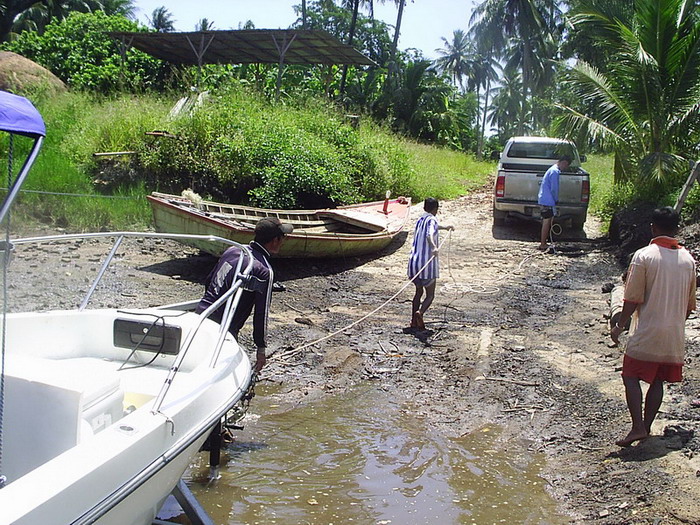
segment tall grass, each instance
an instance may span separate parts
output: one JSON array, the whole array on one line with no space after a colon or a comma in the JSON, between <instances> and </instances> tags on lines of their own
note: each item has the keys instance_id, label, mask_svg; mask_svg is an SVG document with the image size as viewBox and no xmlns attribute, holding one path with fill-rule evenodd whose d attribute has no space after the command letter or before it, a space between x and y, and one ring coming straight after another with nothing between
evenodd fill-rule
<instances>
[{"instance_id":1,"label":"tall grass","mask_svg":"<svg viewBox=\"0 0 700 525\"><path fill-rule=\"evenodd\" d=\"M407 195L418 201L430 195L439 199L454 198L484 184L495 168L494 163L478 162L470 155L410 142L365 119L357 130L350 126L343 113L321 101L313 100L278 106L240 89L231 89L213 96L204 109L172 120L168 114L175 100L152 95L128 96L106 99L73 92L35 101L47 124L47 139L25 187L18 203L21 221L34 220L74 230L148 228L152 218L144 196L154 189L180 191L191 185L204 194L236 202L247 201L265 206L296 207L320 207L382 198L387 188L395 195ZM133 155L93 157L94 152L134 151ZM165 129L178 138L152 137L144 132Z\"/></svg>"}]
</instances>

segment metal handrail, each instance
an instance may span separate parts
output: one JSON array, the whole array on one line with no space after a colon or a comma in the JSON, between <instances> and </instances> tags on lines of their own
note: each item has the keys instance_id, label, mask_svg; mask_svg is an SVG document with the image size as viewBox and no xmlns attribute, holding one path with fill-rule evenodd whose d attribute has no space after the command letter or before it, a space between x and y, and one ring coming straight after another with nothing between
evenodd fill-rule
<instances>
[{"instance_id":1,"label":"metal handrail","mask_svg":"<svg viewBox=\"0 0 700 525\"><path fill-rule=\"evenodd\" d=\"M10 249L17 245L83 239L116 237L114 244L105 258L99 270L79 308L79 312L84 310L115 255L124 238L160 238L176 240L200 240L210 242L220 242L227 245L239 247L247 257L239 257L236 269L236 279L232 287L202 312L195 326L189 330L161 388L154 402L152 414L158 413L173 381L187 355L189 349L203 322L224 305L224 310L216 343L213 350L210 364L211 368L215 366L223 346L228 328L238 305L243 291L241 279L249 275L252 269L254 260L250 248L232 240L212 235L203 235L120 231L118 232L103 232L53 235L12 239ZM243 259L248 261L243 269Z\"/></svg>"}]
</instances>

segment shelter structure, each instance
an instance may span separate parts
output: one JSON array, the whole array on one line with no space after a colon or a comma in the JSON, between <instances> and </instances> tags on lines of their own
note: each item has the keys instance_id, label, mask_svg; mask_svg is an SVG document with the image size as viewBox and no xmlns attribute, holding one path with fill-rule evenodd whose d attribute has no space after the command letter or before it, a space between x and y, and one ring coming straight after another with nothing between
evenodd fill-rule
<instances>
[{"instance_id":1,"label":"shelter structure","mask_svg":"<svg viewBox=\"0 0 700 525\"><path fill-rule=\"evenodd\" d=\"M123 50L129 47L134 47L157 58L176 64L201 66L205 64L236 64L269 63L278 64L277 93L279 94L284 66L288 64L309 65L321 64L328 65L336 64L362 66L378 66L375 62L361 53L351 46L343 43L326 31L303 29L252 29L250 30L226 30L172 33L146 32L110 32L109 35L120 42Z\"/></svg>"}]
</instances>

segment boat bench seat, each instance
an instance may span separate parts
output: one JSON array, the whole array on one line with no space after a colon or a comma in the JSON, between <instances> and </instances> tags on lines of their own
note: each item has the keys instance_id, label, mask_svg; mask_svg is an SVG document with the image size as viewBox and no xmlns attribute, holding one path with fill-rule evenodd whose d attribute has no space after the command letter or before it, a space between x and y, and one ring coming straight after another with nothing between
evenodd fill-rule
<instances>
[{"instance_id":1,"label":"boat bench seat","mask_svg":"<svg viewBox=\"0 0 700 525\"><path fill-rule=\"evenodd\" d=\"M16 479L110 425L123 416L123 402L124 394L120 384L120 378L116 371L107 369L97 360L86 359L56 360L18 355L13 355L6 360L5 393L5 415L4 470L9 480Z\"/></svg>"}]
</instances>

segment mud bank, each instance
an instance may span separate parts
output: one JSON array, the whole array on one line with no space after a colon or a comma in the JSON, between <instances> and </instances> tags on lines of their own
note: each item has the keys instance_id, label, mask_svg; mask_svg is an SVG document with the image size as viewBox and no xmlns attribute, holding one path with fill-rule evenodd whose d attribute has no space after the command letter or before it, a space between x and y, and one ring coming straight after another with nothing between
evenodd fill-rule
<instances>
[{"instance_id":1,"label":"mud bank","mask_svg":"<svg viewBox=\"0 0 700 525\"><path fill-rule=\"evenodd\" d=\"M613 442L629 429L620 376L621 350L610 343L607 320L609 284L618 282L622 271L612 246L600 236L598 223L590 219L583 234L572 235L567 229L557 241L557 255L537 252L538 225L509 223L502 227L492 227L489 196L485 192L442 204L439 219L457 228L446 240L441 255L442 273L435 302L426 316L427 331L408 331L412 285L392 300L388 300L405 285L405 271L412 231L374 258L323 261L276 261L276 273L287 289L273 295L269 341L272 354L260 380L282 385L287 399L301 404L366 380L377 381L393 398L410 400L417 413L450 437L466 436L494 423L502 427L501 446L524 442L549 458L544 473L549 491L572 523L674 525L700 522L700 438L693 436L700 423L700 410L689 403L700 396L700 323L694 314L688 322L686 380L669 388L650 439L621 451ZM134 306L160 304L196 298L215 259L176 244L151 242L123 248L136 258L135 265L118 265L94 299L94 305L110 306L116 296L132 298ZM13 263L12 309L46 309L64 305L47 287L25 289L23 283L30 278L69 277L68 291L78 293L86 289L87 274L100 263L95 254L101 243L85 243L80 250L52 246L16 257ZM387 301L387 305L357 325L345 328ZM66 276L68 265L78 262L83 270ZM126 274L137 284L126 289ZM421 211L417 206L411 214L415 221ZM59 264L47 262L58 254ZM249 343L249 329L241 342Z\"/></svg>"}]
</instances>

